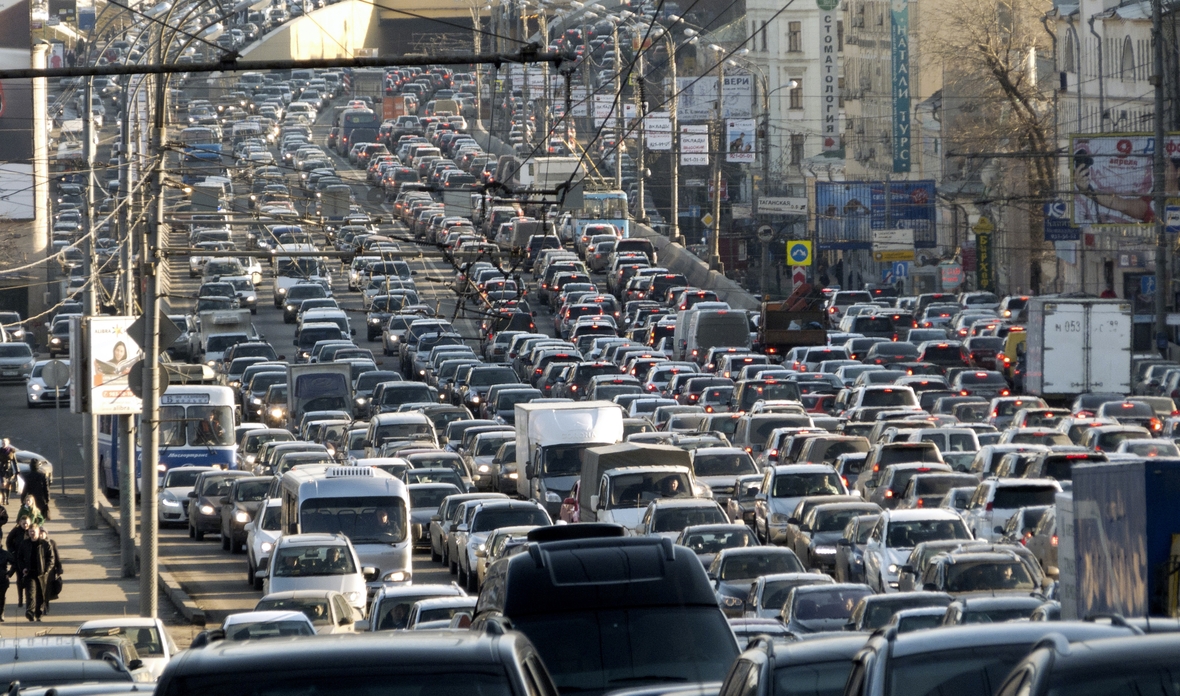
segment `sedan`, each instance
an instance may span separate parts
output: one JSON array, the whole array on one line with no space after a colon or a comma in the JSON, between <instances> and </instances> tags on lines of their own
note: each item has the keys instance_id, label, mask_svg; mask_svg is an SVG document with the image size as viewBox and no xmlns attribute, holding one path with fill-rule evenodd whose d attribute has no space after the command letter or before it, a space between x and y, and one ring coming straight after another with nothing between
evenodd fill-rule
<instances>
[{"instance_id":1,"label":"sedan","mask_svg":"<svg viewBox=\"0 0 1180 696\"><path fill-rule=\"evenodd\" d=\"M0 347L0 381L23 381L33 373L36 362L33 352L29 345L25 343L2 343ZM52 358L56 353L68 352L68 333L67 331L64 346L59 342L56 347L51 342L50 353ZM53 326L56 330L59 321ZM52 334L57 337L57 333Z\"/></svg>"},{"instance_id":2,"label":"sedan","mask_svg":"<svg viewBox=\"0 0 1180 696\"><path fill-rule=\"evenodd\" d=\"M256 575L256 571L267 564L275 543L281 533L281 499L271 499L258 511L253 520L245 525L247 536L246 546L247 556L247 580L255 590L262 590L263 579Z\"/></svg>"},{"instance_id":3,"label":"sedan","mask_svg":"<svg viewBox=\"0 0 1180 696\"><path fill-rule=\"evenodd\" d=\"M221 525L220 529L222 549L236 554L242 551L247 538L245 527L256 515L267 499L268 491L273 478L269 477L241 477L233 480L227 494L221 498Z\"/></svg>"},{"instance_id":4,"label":"sedan","mask_svg":"<svg viewBox=\"0 0 1180 696\"><path fill-rule=\"evenodd\" d=\"M363 618L361 612L349 604L341 593L333 590L298 590L300 591L276 592L264 596L255 607L253 611L297 611L302 613L310 620L318 635L324 635L355 632L356 623Z\"/></svg>"},{"instance_id":5,"label":"sedan","mask_svg":"<svg viewBox=\"0 0 1180 696\"><path fill-rule=\"evenodd\" d=\"M45 360L36 362L26 381L27 408L35 408L42 405L57 405L64 401L69 402L69 381L64 385L53 388L48 387L43 376L43 369L50 361ZM62 361L68 366L69 361Z\"/></svg>"}]
</instances>

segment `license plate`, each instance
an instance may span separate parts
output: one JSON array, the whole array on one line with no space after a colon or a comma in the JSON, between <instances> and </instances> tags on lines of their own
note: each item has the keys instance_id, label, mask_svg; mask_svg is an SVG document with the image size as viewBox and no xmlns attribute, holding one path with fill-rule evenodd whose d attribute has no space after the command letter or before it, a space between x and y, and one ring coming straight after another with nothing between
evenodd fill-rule
<instances>
[{"instance_id":1,"label":"license plate","mask_svg":"<svg viewBox=\"0 0 1180 696\"><path fill-rule=\"evenodd\" d=\"M4 376L14 376L17 374L15 370L2 370L4 371L0 371L0 373Z\"/></svg>"}]
</instances>

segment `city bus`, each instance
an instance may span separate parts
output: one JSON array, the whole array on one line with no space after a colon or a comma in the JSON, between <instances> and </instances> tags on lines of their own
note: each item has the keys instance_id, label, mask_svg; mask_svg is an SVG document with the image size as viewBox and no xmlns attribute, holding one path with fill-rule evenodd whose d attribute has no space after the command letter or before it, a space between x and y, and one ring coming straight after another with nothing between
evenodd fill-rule
<instances>
[{"instance_id":1,"label":"city bus","mask_svg":"<svg viewBox=\"0 0 1180 696\"><path fill-rule=\"evenodd\" d=\"M627 196L623 191L588 191L584 193L584 201L582 209L575 214L576 227L575 232L575 239L580 239L587 224L608 223L613 225L621 231L622 238L628 238L630 231L630 221Z\"/></svg>"},{"instance_id":2,"label":"city bus","mask_svg":"<svg viewBox=\"0 0 1180 696\"><path fill-rule=\"evenodd\" d=\"M159 477L169 468L180 466L214 466L226 469L237 469L236 444L234 439L235 419L234 415L235 401L233 392L229 387L213 385L185 385L171 384L160 398ZM99 454L99 484L109 497L120 492L119 462L123 446L115 416L99 416L98 446ZM135 461L140 462L141 453L137 444Z\"/></svg>"},{"instance_id":3,"label":"city bus","mask_svg":"<svg viewBox=\"0 0 1180 696\"><path fill-rule=\"evenodd\" d=\"M340 113L336 124L340 129L337 142L337 148L340 155L347 156L354 142L376 142L378 132L382 122L381 116L371 109L346 109Z\"/></svg>"}]
</instances>

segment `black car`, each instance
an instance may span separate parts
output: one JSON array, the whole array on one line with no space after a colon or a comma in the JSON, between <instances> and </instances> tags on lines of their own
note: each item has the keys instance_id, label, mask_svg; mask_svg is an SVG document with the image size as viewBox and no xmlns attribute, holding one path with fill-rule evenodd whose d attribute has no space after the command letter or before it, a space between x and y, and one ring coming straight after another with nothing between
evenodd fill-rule
<instances>
[{"instance_id":1,"label":"black car","mask_svg":"<svg viewBox=\"0 0 1180 696\"><path fill-rule=\"evenodd\" d=\"M742 684L740 692L762 696L793 696L803 693L813 696L841 696L852 666L852 658L864 647L867 636L863 634L844 635L836 633L829 637L784 644L763 637L752 642L732 666L721 688L720 694L738 693L737 684ZM804 684L806 689L798 687Z\"/></svg>"},{"instance_id":2,"label":"black car","mask_svg":"<svg viewBox=\"0 0 1180 696\"><path fill-rule=\"evenodd\" d=\"M1069 646L1062 641L1046 640L1014 667L996 693L1000 696L1045 696L1051 693L1071 693L1101 696L1143 693L1175 693L1175 679L1171 676L1175 669L1175 657L1180 647L1180 635L1172 633L1129 638L1111 638L1081 642Z\"/></svg>"},{"instance_id":3,"label":"black car","mask_svg":"<svg viewBox=\"0 0 1180 696\"><path fill-rule=\"evenodd\" d=\"M265 504L272 477L240 477L232 480L227 494L220 499L221 533L221 548L236 554L241 552L248 536L244 526L251 521L261 506Z\"/></svg>"}]
</instances>

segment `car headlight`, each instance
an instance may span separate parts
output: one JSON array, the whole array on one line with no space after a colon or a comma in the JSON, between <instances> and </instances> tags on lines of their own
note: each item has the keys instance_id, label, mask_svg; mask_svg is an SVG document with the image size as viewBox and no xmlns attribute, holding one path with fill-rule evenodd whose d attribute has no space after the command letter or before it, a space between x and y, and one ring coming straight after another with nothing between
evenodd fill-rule
<instances>
[{"instance_id":1,"label":"car headlight","mask_svg":"<svg viewBox=\"0 0 1180 696\"><path fill-rule=\"evenodd\" d=\"M241 384L239 380L233 380L228 383L228 387L229 386L234 389L240 388Z\"/></svg>"},{"instance_id":2,"label":"car headlight","mask_svg":"<svg viewBox=\"0 0 1180 696\"><path fill-rule=\"evenodd\" d=\"M253 295L249 295L245 297L245 301L248 302L255 302L257 297Z\"/></svg>"},{"instance_id":3,"label":"car headlight","mask_svg":"<svg viewBox=\"0 0 1180 696\"><path fill-rule=\"evenodd\" d=\"M284 409L279 407L275 407L270 410L270 414L272 418L278 418L282 417L284 413Z\"/></svg>"},{"instance_id":4,"label":"car headlight","mask_svg":"<svg viewBox=\"0 0 1180 696\"><path fill-rule=\"evenodd\" d=\"M31 391L36 392L37 392L41 391L42 387L38 384L31 384L30 387Z\"/></svg>"},{"instance_id":5,"label":"car headlight","mask_svg":"<svg viewBox=\"0 0 1180 696\"><path fill-rule=\"evenodd\" d=\"M161 500L162 504L167 507L181 507L181 502L172 498L166 497Z\"/></svg>"},{"instance_id":6,"label":"car headlight","mask_svg":"<svg viewBox=\"0 0 1180 696\"><path fill-rule=\"evenodd\" d=\"M206 504L200 506L199 509L200 513L206 515L212 515L214 512L214 508L210 505Z\"/></svg>"},{"instance_id":7,"label":"car headlight","mask_svg":"<svg viewBox=\"0 0 1180 696\"><path fill-rule=\"evenodd\" d=\"M288 311L294 311L296 307L292 304L287 304L284 308Z\"/></svg>"},{"instance_id":8,"label":"car headlight","mask_svg":"<svg viewBox=\"0 0 1180 696\"><path fill-rule=\"evenodd\" d=\"M376 317L372 317L369 319L369 323L374 325L378 325L380 323L380 319Z\"/></svg>"},{"instance_id":9,"label":"car headlight","mask_svg":"<svg viewBox=\"0 0 1180 696\"><path fill-rule=\"evenodd\" d=\"M273 548L273 543L269 542L262 542L260 545L260 550L264 553L270 552Z\"/></svg>"},{"instance_id":10,"label":"car headlight","mask_svg":"<svg viewBox=\"0 0 1180 696\"><path fill-rule=\"evenodd\" d=\"M382 579L385 582L404 582L409 581L411 576L409 571L399 570L385 574Z\"/></svg>"},{"instance_id":11,"label":"car headlight","mask_svg":"<svg viewBox=\"0 0 1180 696\"><path fill-rule=\"evenodd\" d=\"M257 458L257 455L251 454L245 457L246 462L251 464L255 462Z\"/></svg>"},{"instance_id":12,"label":"car headlight","mask_svg":"<svg viewBox=\"0 0 1180 696\"><path fill-rule=\"evenodd\" d=\"M489 466L485 464L486 465L480 465L477 470L481 473L487 473L491 470Z\"/></svg>"},{"instance_id":13,"label":"car headlight","mask_svg":"<svg viewBox=\"0 0 1180 696\"><path fill-rule=\"evenodd\" d=\"M250 402L254 405L260 405L263 403L261 398L257 397L253 397Z\"/></svg>"},{"instance_id":14,"label":"car headlight","mask_svg":"<svg viewBox=\"0 0 1180 696\"><path fill-rule=\"evenodd\" d=\"M358 405L363 406L366 402L367 404L368 399L364 397L357 397L355 400L357 404Z\"/></svg>"},{"instance_id":15,"label":"car headlight","mask_svg":"<svg viewBox=\"0 0 1180 696\"><path fill-rule=\"evenodd\" d=\"M250 521L250 515L245 511L237 511L234 516L234 521L239 523L244 524Z\"/></svg>"},{"instance_id":16,"label":"car headlight","mask_svg":"<svg viewBox=\"0 0 1180 696\"><path fill-rule=\"evenodd\" d=\"M899 566L895 564L888 564L887 569L888 573L893 574L897 574L899 570Z\"/></svg>"},{"instance_id":17,"label":"car headlight","mask_svg":"<svg viewBox=\"0 0 1180 696\"><path fill-rule=\"evenodd\" d=\"M775 513L771 515L771 524L788 524L789 516L785 514Z\"/></svg>"},{"instance_id":18,"label":"car headlight","mask_svg":"<svg viewBox=\"0 0 1180 696\"><path fill-rule=\"evenodd\" d=\"M552 503L558 503L562 502L562 498L555 493L551 491L547 491L546 496L546 501Z\"/></svg>"},{"instance_id":19,"label":"car headlight","mask_svg":"<svg viewBox=\"0 0 1180 696\"><path fill-rule=\"evenodd\" d=\"M284 295L288 292L286 288L279 287L277 291L279 295Z\"/></svg>"},{"instance_id":20,"label":"car headlight","mask_svg":"<svg viewBox=\"0 0 1180 696\"><path fill-rule=\"evenodd\" d=\"M54 337L50 339L50 343L55 345L61 343L61 339L56 337Z\"/></svg>"},{"instance_id":21,"label":"car headlight","mask_svg":"<svg viewBox=\"0 0 1180 696\"><path fill-rule=\"evenodd\" d=\"M720 599L720 605L725 608L735 609L744 606L744 601L740 598L728 596L722 596Z\"/></svg>"},{"instance_id":22,"label":"car headlight","mask_svg":"<svg viewBox=\"0 0 1180 696\"><path fill-rule=\"evenodd\" d=\"M23 368L28 369L32 369L35 364L35 360L31 360L22 365Z\"/></svg>"},{"instance_id":23,"label":"car headlight","mask_svg":"<svg viewBox=\"0 0 1180 696\"><path fill-rule=\"evenodd\" d=\"M398 337L394 335L390 335L389 337L389 341L395 343L399 341Z\"/></svg>"},{"instance_id":24,"label":"car headlight","mask_svg":"<svg viewBox=\"0 0 1180 696\"><path fill-rule=\"evenodd\" d=\"M208 360L207 362L206 360L206 365L210 367L215 367L217 363L215 360Z\"/></svg>"},{"instance_id":25,"label":"car headlight","mask_svg":"<svg viewBox=\"0 0 1180 696\"><path fill-rule=\"evenodd\" d=\"M355 591L344 592L344 596L348 601L353 602L360 600L360 593Z\"/></svg>"},{"instance_id":26,"label":"car headlight","mask_svg":"<svg viewBox=\"0 0 1180 696\"><path fill-rule=\"evenodd\" d=\"M506 476L510 479L514 480L518 479L518 473L516 472L511 472Z\"/></svg>"}]
</instances>

